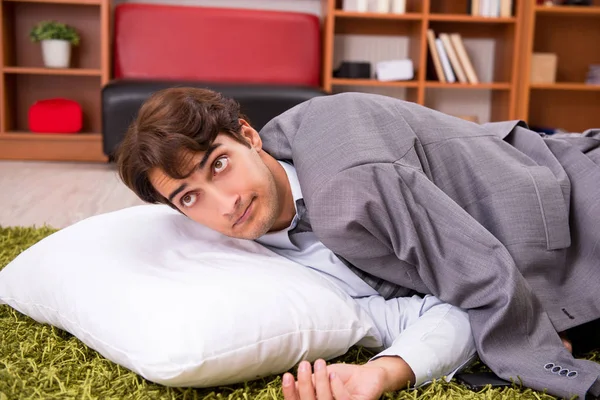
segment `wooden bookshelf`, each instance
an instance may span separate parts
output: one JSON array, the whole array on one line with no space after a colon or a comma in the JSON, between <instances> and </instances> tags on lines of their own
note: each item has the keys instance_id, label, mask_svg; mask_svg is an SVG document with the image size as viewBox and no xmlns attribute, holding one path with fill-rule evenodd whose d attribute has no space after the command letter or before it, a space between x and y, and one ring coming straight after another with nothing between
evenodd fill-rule
<instances>
[{"instance_id":1,"label":"wooden bookshelf","mask_svg":"<svg viewBox=\"0 0 600 400\"><path fill-rule=\"evenodd\" d=\"M101 89L110 80L110 0L0 0L0 31L2 35L0 57L0 159L66 161L95 161L106 162L107 158L102 152ZM58 97L72 99L81 104L83 111L83 131L75 134L43 134L30 132L28 128L28 111L32 104L39 100ZM70 68L48 68L43 65L40 43L32 43L29 39L29 30L41 20L54 20L74 26L82 37L79 46L73 47Z\"/></svg>"},{"instance_id":2,"label":"wooden bookshelf","mask_svg":"<svg viewBox=\"0 0 600 400\"><path fill-rule=\"evenodd\" d=\"M343 11L343 0L323 0L323 69L322 73L323 87L328 93L349 90L376 91L382 89L405 88L402 98L434 108L437 96L447 96L449 90L458 91L466 95L488 91L490 102L489 116L491 121L499 121L515 118L520 70L519 55L523 7L526 0L514 0L513 10L510 17L489 17L473 16L469 13L467 0L407 0L406 13L401 14ZM412 60L415 72L414 79L410 81L382 82L375 79L342 79L333 77L333 72L339 65L339 61L334 63L334 55L343 50L334 48L338 39L346 35L374 35L403 38L408 41L406 57ZM492 72L490 77L477 84L463 83L442 83L436 79L427 43L427 29L433 29L435 33L459 33L464 40L485 39L493 41L494 50L486 65ZM375 69L375 63L371 63L373 74ZM346 61L359 61L354 58Z\"/></svg>"},{"instance_id":3,"label":"wooden bookshelf","mask_svg":"<svg viewBox=\"0 0 600 400\"><path fill-rule=\"evenodd\" d=\"M600 85L585 84L586 76L589 66L593 64L600 64L600 53L597 48L600 37L600 0L594 0L592 6L538 6L528 3L524 10L525 29L522 47L523 72L519 90L518 118L526 120L530 126L543 128L562 129L571 132L581 132L587 129L600 127L600 114L598 106L600 102ZM532 57L533 53L552 53L557 55L556 83L532 83L530 77Z\"/></svg>"}]
</instances>

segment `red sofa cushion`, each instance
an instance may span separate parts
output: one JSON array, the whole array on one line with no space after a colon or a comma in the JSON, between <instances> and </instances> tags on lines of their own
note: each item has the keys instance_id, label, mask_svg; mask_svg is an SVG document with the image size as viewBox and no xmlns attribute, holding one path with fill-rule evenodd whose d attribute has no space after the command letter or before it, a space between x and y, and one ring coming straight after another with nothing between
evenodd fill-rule
<instances>
[{"instance_id":1,"label":"red sofa cushion","mask_svg":"<svg viewBox=\"0 0 600 400\"><path fill-rule=\"evenodd\" d=\"M224 8L124 3L115 8L114 78L193 80L219 82L259 83L319 86L321 57L320 26L318 16L303 13Z\"/></svg>"}]
</instances>

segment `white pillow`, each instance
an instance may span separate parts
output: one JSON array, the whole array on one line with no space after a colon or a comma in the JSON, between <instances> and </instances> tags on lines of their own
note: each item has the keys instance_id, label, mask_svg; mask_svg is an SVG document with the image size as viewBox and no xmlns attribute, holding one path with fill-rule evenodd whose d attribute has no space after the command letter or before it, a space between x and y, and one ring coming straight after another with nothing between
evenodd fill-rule
<instances>
[{"instance_id":1,"label":"white pillow","mask_svg":"<svg viewBox=\"0 0 600 400\"><path fill-rule=\"evenodd\" d=\"M166 385L204 387L229 384L284 372L303 359L330 358L343 354L355 343L367 344L377 335L373 322L352 299L331 282L316 272L283 258L255 242L229 238L202 226L164 205L143 205L92 217L56 232L25 251L0 272L0 300L39 322L51 324L72 334L110 360L131 370L152 381Z\"/></svg>"}]
</instances>

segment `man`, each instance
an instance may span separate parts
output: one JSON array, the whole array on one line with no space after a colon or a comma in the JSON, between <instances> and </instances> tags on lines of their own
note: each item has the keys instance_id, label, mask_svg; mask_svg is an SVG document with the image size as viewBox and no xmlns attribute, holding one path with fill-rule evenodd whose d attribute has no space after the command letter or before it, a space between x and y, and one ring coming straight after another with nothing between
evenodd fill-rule
<instances>
[{"instance_id":1,"label":"man","mask_svg":"<svg viewBox=\"0 0 600 400\"><path fill-rule=\"evenodd\" d=\"M230 158L215 159L224 145L213 139L223 133L242 144L241 132L253 133L227 100L194 101L196 89L172 89L157 94L145 104L127 136L118 157L122 179L145 201L169 203L189 217L230 236L254 239L287 228L297 211L301 224L308 225L317 238L355 273L385 298L408 296L415 292L432 294L443 301L468 310L477 349L482 360L503 378L521 381L529 387L565 397L600 394L600 364L574 358L562 344L558 333L599 318L600 302L593 292L600 284L600 212L597 199L600 195L600 138L593 134L559 138L541 137L516 121L478 126L411 103L376 95L352 93L319 97L297 106L266 124L245 165L252 165L234 184L218 175L229 166ZM293 163L303 193L299 211L294 209L293 196L284 188L286 180L277 160ZM197 165L204 177L200 186L189 179L197 171L189 166ZM340 381L333 379L329 388L340 395ZM319 368L317 387L328 376ZM204 204L222 204L221 208L202 210ZM307 383L306 374L298 383Z\"/></svg>"}]
</instances>

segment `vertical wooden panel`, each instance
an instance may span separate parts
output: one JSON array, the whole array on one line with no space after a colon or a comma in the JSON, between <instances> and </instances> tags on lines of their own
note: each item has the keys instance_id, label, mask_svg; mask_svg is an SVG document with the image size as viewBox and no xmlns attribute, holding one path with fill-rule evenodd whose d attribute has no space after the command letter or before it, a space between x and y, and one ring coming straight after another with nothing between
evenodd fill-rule
<instances>
[{"instance_id":1,"label":"vertical wooden panel","mask_svg":"<svg viewBox=\"0 0 600 400\"><path fill-rule=\"evenodd\" d=\"M520 0L514 7L516 20L514 31L514 39L512 57L511 80L510 78L511 88L510 93L508 114L507 118L512 120L517 118L517 106L519 94L520 68L522 64L522 42L524 42L523 31L523 27L524 1Z\"/></svg>"},{"instance_id":2,"label":"vertical wooden panel","mask_svg":"<svg viewBox=\"0 0 600 400\"><path fill-rule=\"evenodd\" d=\"M535 15L534 4L529 1L523 0L519 2L521 15L520 18L523 25L520 46L519 63L518 94L516 118L528 121L530 95L530 82L531 56L533 49L535 26Z\"/></svg>"},{"instance_id":3,"label":"vertical wooden panel","mask_svg":"<svg viewBox=\"0 0 600 400\"><path fill-rule=\"evenodd\" d=\"M5 129L5 119L6 111L5 107L4 80L4 75L2 70L4 65L4 54L6 47L7 36L4 25L4 2L0 0L0 33L2 34L2 38L0 41L0 102L0 134L1 136Z\"/></svg>"},{"instance_id":4,"label":"vertical wooden panel","mask_svg":"<svg viewBox=\"0 0 600 400\"><path fill-rule=\"evenodd\" d=\"M103 0L100 9L100 29L101 33L100 48L100 57L101 63L100 67L102 71L101 80L101 85L104 86L110 81L112 75L111 70L110 43L111 45L111 17L111 4L110 0Z\"/></svg>"},{"instance_id":5,"label":"vertical wooden panel","mask_svg":"<svg viewBox=\"0 0 600 400\"><path fill-rule=\"evenodd\" d=\"M418 80L417 97L416 102L421 105L425 105L425 83L427 79L427 54L428 50L427 35L427 31L429 27L429 21L427 17L429 15L431 4L431 0L422 0L422 11L425 17L422 21L421 26L419 42L419 52L418 56L419 64L418 74L416 78ZM416 59L416 55L413 59Z\"/></svg>"},{"instance_id":6,"label":"vertical wooden panel","mask_svg":"<svg viewBox=\"0 0 600 400\"><path fill-rule=\"evenodd\" d=\"M327 93L332 91L331 77L332 79L333 58L334 50L333 46L334 40L334 29L335 19L334 21L335 0L322 0L323 10L323 24L322 33L323 49L322 66L323 70L322 75L322 87Z\"/></svg>"}]
</instances>

